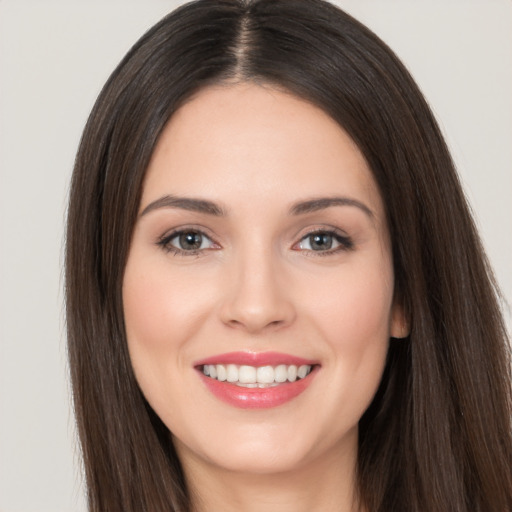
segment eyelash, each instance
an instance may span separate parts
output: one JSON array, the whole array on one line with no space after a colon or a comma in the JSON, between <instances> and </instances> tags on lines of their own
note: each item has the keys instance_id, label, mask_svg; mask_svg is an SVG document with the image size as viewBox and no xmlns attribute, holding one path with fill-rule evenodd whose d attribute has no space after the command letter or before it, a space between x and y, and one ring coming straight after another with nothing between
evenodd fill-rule
<instances>
[{"instance_id":1,"label":"eyelash","mask_svg":"<svg viewBox=\"0 0 512 512\"><path fill-rule=\"evenodd\" d=\"M330 236L340 245L334 249L330 249L323 251L316 251L309 249L304 249L304 251L314 256L324 257L339 253L340 252L353 250L354 246L353 240L351 238L335 229L313 229L307 233L300 239L299 243L314 235L325 235Z\"/></svg>"},{"instance_id":2,"label":"eyelash","mask_svg":"<svg viewBox=\"0 0 512 512\"><path fill-rule=\"evenodd\" d=\"M177 247L171 245L171 241L181 235L186 234L198 234L210 240L212 239L201 230L196 228L186 228L184 229L177 230L163 236L157 243L166 253L171 253L175 256L198 256L202 254L205 249L184 250ZM212 241L213 245L216 243Z\"/></svg>"},{"instance_id":3,"label":"eyelash","mask_svg":"<svg viewBox=\"0 0 512 512\"><path fill-rule=\"evenodd\" d=\"M157 241L157 245L161 247L166 253L171 253L175 256L199 256L209 249L201 249L187 250L181 249L172 245L171 241L183 234L197 234L210 240L212 244L217 245L209 236L199 229L193 228L177 230L165 235ZM354 244L351 238L333 229L314 229L303 236L298 243L300 243L314 235L325 235L330 236L340 245L336 248L323 251L316 251L309 249L302 250L314 256L320 256L322 257L332 255L344 251L349 251L354 248Z\"/></svg>"}]
</instances>

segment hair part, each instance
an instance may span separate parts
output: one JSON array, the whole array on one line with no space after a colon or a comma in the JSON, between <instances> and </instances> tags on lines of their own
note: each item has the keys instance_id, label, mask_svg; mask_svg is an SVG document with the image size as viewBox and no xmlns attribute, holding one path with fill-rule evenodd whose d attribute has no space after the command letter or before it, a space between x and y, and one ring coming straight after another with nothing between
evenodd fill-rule
<instances>
[{"instance_id":1,"label":"hair part","mask_svg":"<svg viewBox=\"0 0 512 512\"><path fill-rule=\"evenodd\" d=\"M127 349L122 300L123 275L139 205L145 172L160 133L174 112L200 90L210 85L253 82L279 87L322 108L346 130L366 158L383 198L391 236L397 294L409 316L412 330L407 340L391 340L385 372L376 396L360 422L358 472L360 501L372 512L396 510L478 512L512 510L511 371L508 341L499 306L499 295L452 162L436 122L418 87L392 51L371 31L339 9L321 0L196 1L178 8L147 32L132 48L105 84L87 122L76 159L69 202L66 253L66 299L69 357L75 409L91 511L190 511L190 498L183 473L167 429L144 398L136 382Z\"/></svg>"}]
</instances>

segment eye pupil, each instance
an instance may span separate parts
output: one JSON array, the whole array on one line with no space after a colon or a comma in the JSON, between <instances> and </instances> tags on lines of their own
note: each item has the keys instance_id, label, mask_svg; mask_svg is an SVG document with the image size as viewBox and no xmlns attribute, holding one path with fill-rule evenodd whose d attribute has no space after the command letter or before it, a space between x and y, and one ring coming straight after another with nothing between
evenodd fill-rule
<instances>
[{"instance_id":1,"label":"eye pupil","mask_svg":"<svg viewBox=\"0 0 512 512\"><path fill-rule=\"evenodd\" d=\"M179 237L179 243L181 248L185 250L191 250L200 249L202 242L202 234L195 232L184 232Z\"/></svg>"},{"instance_id":2,"label":"eye pupil","mask_svg":"<svg viewBox=\"0 0 512 512\"><path fill-rule=\"evenodd\" d=\"M332 248L333 239L332 235L325 233L317 233L310 236L310 245L313 250L324 250Z\"/></svg>"}]
</instances>

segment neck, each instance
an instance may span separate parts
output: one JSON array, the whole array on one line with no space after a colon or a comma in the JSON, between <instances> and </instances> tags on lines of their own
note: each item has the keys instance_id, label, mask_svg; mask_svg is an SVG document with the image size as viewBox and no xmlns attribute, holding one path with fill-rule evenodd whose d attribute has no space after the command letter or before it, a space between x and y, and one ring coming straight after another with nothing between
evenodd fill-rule
<instances>
[{"instance_id":1,"label":"neck","mask_svg":"<svg viewBox=\"0 0 512 512\"><path fill-rule=\"evenodd\" d=\"M233 471L207 464L203 461L189 457L184 469L192 500L192 512L209 512L213 510L221 510L225 512L363 512L357 501L355 468L357 453L350 453L341 458L335 451L319 460L310 461L302 466L287 472L258 474Z\"/></svg>"}]
</instances>

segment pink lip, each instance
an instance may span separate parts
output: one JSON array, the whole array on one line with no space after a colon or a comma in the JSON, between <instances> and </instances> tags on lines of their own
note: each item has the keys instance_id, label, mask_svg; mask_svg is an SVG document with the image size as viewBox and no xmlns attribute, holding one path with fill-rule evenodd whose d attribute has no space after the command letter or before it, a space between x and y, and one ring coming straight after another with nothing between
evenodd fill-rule
<instances>
[{"instance_id":1,"label":"pink lip","mask_svg":"<svg viewBox=\"0 0 512 512\"><path fill-rule=\"evenodd\" d=\"M259 367L260 366L276 366L280 364L293 365L313 365L318 364L317 361L310 360L287 354L276 352L262 352L258 353L252 352L233 352L216 355L196 362L193 366L202 366L208 364L214 365L217 364L228 364L247 365Z\"/></svg>"},{"instance_id":2,"label":"pink lip","mask_svg":"<svg viewBox=\"0 0 512 512\"><path fill-rule=\"evenodd\" d=\"M276 407L292 400L306 390L312 382L320 367L315 361L309 360L286 354L274 352L253 353L249 352L234 352L214 356L197 362L196 366L199 375L209 391L219 399L233 406L244 409L259 409ZM296 381L284 383L277 386L266 388L247 388L223 381L224 382L205 376L202 372L202 366L207 364L230 364L258 366L264 366L268 365L275 366L282 364L299 366L305 364L314 366L311 372L307 377Z\"/></svg>"}]
</instances>

